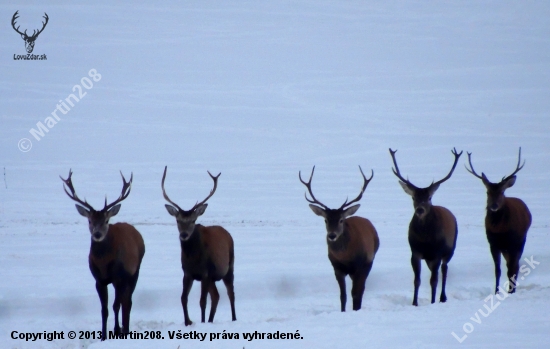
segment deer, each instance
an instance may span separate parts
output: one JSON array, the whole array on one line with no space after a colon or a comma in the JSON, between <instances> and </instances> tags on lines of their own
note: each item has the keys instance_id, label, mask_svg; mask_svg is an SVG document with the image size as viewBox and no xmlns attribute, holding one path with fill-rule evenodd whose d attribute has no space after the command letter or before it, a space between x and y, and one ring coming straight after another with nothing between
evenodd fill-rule
<instances>
[{"instance_id":1,"label":"deer","mask_svg":"<svg viewBox=\"0 0 550 349\"><path fill-rule=\"evenodd\" d=\"M89 257L89 268L96 282L95 285L101 304L102 327L101 338L103 342L106 338L106 325L108 317L108 285L113 284L115 295L113 306L115 317L114 333L116 336L129 333L130 314L132 306L132 296L138 280L140 267L145 251L144 240L135 227L127 223L121 223L109 224L109 220L119 212L121 206L121 202L127 198L130 192L133 178L133 173L127 183L121 171L123 184L121 194L116 200L108 205L106 196L103 210L96 210L85 200L80 200L75 191L72 181L72 170L70 170L67 180L60 177L64 183L63 188L68 197L76 202L75 206L79 214L88 219L91 242ZM118 314L122 306L122 328L120 327Z\"/></svg>"},{"instance_id":2,"label":"deer","mask_svg":"<svg viewBox=\"0 0 550 349\"><path fill-rule=\"evenodd\" d=\"M411 250L411 263L414 274L414 287L413 306L418 306L418 292L420 284L421 260L425 260L427 265L431 272L430 284L431 288L431 304L435 303L439 269L441 266L442 278L442 287L439 301L443 303L447 301L445 289L448 269L448 265L455 251L458 231L458 226L455 216L445 207L432 205L432 197L441 184L450 178L455 169L462 152L458 153L455 148L451 151L454 156L454 162L450 171L444 178L424 188L417 187L401 175L395 156L396 151L389 149L393 160L394 168L392 168L393 174L399 178L399 183L406 193L412 197L413 201L414 213L409 225L408 234L408 239Z\"/></svg>"},{"instance_id":3,"label":"deer","mask_svg":"<svg viewBox=\"0 0 550 349\"><path fill-rule=\"evenodd\" d=\"M49 20L47 13L45 13L43 17L45 21L42 22L42 28L38 30L33 30L33 34L30 36L27 35L27 29L23 32L19 31L20 26L16 27L16 21L19 17L18 14L18 10L13 15L11 23L13 28L17 33L21 35L22 38L25 42L25 46L27 53L32 53L35 45L35 41L39 35L45 28Z\"/></svg>"},{"instance_id":4,"label":"deer","mask_svg":"<svg viewBox=\"0 0 550 349\"><path fill-rule=\"evenodd\" d=\"M194 281L201 281L201 294L200 298L201 316L201 322L204 324L207 301L207 295L210 294L211 300L211 307L208 322L213 322L220 296L217 289L215 282L221 280L225 284L230 302L232 317L232 321L236 321L234 285L234 242L229 232L221 226L204 226L196 223L197 218L203 214L207 207L206 201L213 196L217 188L217 184L220 173L216 176L207 171L214 183L209 195L203 200L197 203L189 210L184 210L168 197L164 186L167 170L167 165L164 170L161 185L164 199L170 203L165 205L168 213L176 219L181 247L181 263L183 271L183 289L181 299L184 315L185 327L194 323L189 319L188 306L188 296Z\"/></svg>"},{"instance_id":5,"label":"deer","mask_svg":"<svg viewBox=\"0 0 550 349\"><path fill-rule=\"evenodd\" d=\"M358 197L348 202L348 198L338 209L331 209L316 199L312 191L311 184L315 168L314 165L308 182L304 182L299 171L299 179L306 187L311 199L305 194L305 199L309 202L309 206L315 214L324 218L327 233L326 238L328 249L328 257L334 270L335 275L340 291L340 298L341 312L345 312L347 298L345 277L349 275L352 281L352 288L351 292L353 303L353 310L356 311L361 309L366 280L371 270L375 256L379 248L380 242L377 232L370 220L357 216L351 216L360 208L360 204L350 206L360 200L367 186L372 179L374 174L372 170L370 179L366 178L360 166L359 167L363 180L363 185Z\"/></svg>"},{"instance_id":6,"label":"deer","mask_svg":"<svg viewBox=\"0 0 550 349\"><path fill-rule=\"evenodd\" d=\"M506 261L507 267L507 274L509 282L508 293L515 293L516 287L516 278L518 274L519 265L526 240L527 233L532 221L532 216L527 206L521 199L513 197L505 197L504 191L513 186L516 180L516 174L525 166L525 161L521 165L521 146L519 149L518 162L515 169L512 174L503 177L499 183L494 183L489 181L486 175L482 172L481 176L474 170L471 159L472 153L468 152L468 157L470 168L466 170L481 180L487 190L487 201L485 223L486 234L495 267L495 275L496 281L495 290L495 294L498 294L499 288L499 282L501 274L500 263L500 256L503 255Z\"/></svg>"}]
</instances>

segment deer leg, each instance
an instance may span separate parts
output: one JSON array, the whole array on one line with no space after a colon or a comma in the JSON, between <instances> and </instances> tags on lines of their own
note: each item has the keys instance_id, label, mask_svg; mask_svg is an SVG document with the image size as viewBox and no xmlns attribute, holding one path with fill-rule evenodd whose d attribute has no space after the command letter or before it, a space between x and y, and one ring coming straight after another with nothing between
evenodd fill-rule
<instances>
[{"instance_id":1,"label":"deer leg","mask_svg":"<svg viewBox=\"0 0 550 349\"><path fill-rule=\"evenodd\" d=\"M495 294L498 294L498 290L499 282L501 274L500 263L500 251L498 248L494 247L491 244L490 248L491 254L494 262L495 270L495 277L496 281L495 288Z\"/></svg>"},{"instance_id":2,"label":"deer leg","mask_svg":"<svg viewBox=\"0 0 550 349\"><path fill-rule=\"evenodd\" d=\"M119 322L119 312L121 305L121 297L122 291L120 285L114 285L113 283L115 290L115 298L113 304L113 308L115 320L114 333L117 337L121 332Z\"/></svg>"},{"instance_id":3,"label":"deer leg","mask_svg":"<svg viewBox=\"0 0 550 349\"><path fill-rule=\"evenodd\" d=\"M208 292L210 288L210 283L214 281L212 281L207 278L204 278L201 282L201 294L200 298L201 318L201 322L203 323L205 322L205 318L207 302L207 298Z\"/></svg>"},{"instance_id":4,"label":"deer leg","mask_svg":"<svg viewBox=\"0 0 550 349\"><path fill-rule=\"evenodd\" d=\"M442 275L442 288L440 298L440 302L444 303L445 302L447 301L447 297L445 291L447 274L448 268L447 262L445 259L442 263L441 267Z\"/></svg>"},{"instance_id":5,"label":"deer leg","mask_svg":"<svg viewBox=\"0 0 550 349\"><path fill-rule=\"evenodd\" d=\"M188 312L188 296L192 286L193 282L194 281L192 277L189 277L184 274L183 281L183 289L181 298L182 308L183 306L184 316L185 326L191 325L193 323L192 322L189 317Z\"/></svg>"},{"instance_id":6,"label":"deer leg","mask_svg":"<svg viewBox=\"0 0 550 349\"><path fill-rule=\"evenodd\" d=\"M347 301L345 278L346 274L336 269L335 270L335 276L339 286L340 292L341 311L345 313L346 299Z\"/></svg>"},{"instance_id":7,"label":"deer leg","mask_svg":"<svg viewBox=\"0 0 550 349\"><path fill-rule=\"evenodd\" d=\"M232 316L232 321L236 321L235 302L234 288L233 284L234 276L233 271L231 268L223 279L223 281L226 287L228 296L230 301Z\"/></svg>"},{"instance_id":8,"label":"deer leg","mask_svg":"<svg viewBox=\"0 0 550 349\"><path fill-rule=\"evenodd\" d=\"M418 306L418 293L419 287L421 283L420 277L421 271L421 259L413 254L411 257L411 264L413 269L414 275L414 293L412 306Z\"/></svg>"},{"instance_id":9,"label":"deer leg","mask_svg":"<svg viewBox=\"0 0 550 349\"><path fill-rule=\"evenodd\" d=\"M365 284L367 275L363 272L355 274L352 280L352 288L351 292L353 301L353 310L361 310L362 299L365 288Z\"/></svg>"},{"instance_id":10,"label":"deer leg","mask_svg":"<svg viewBox=\"0 0 550 349\"><path fill-rule=\"evenodd\" d=\"M508 294L509 293L515 293L516 286L519 268L519 260L520 256L518 256L518 254L514 252L515 253L510 253L509 257L507 261L507 275L509 282Z\"/></svg>"},{"instance_id":11,"label":"deer leg","mask_svg":"<svg viewBox=\"0 0 550 349\"><path fill-rule=\"evenodd\" d=\"M212 281L209 288L209 292L211 299L212 305L211 303L211 308L209 317L208 322L213 322L217 307L220 297L216 285L214 281Z\"/></svg>"},{"instance_id":12,"label":"deer leg","mask_svg":"<svg viewBox=\"0 0 550 349\"><path fill-rule=\"evenodd\" d=\"M429 268L431 271L430 283L431 289L431 304L435 303L436 293L438 281L438 276L439 270L441 263L441 259L437 259L430 261L428 264Z\"/></svg>"},{"instance_id":13,"label":"deer leg","mask_svg":"<svg viewBox=\"0 0 550 349\"><path fill-rule=\"evenodd\" d=\"M122 308L122 329L123 333L129 333L130 316L132 305L132 296L136 286L139 274L139 269L134 276L129 276L128 284L124 287L124 291L122 294L121 302Z\"/></svg>"},{"instance_id":14,"label":"deer leg","mask_svg":"<svg viewBox=\"0 0 550 349\"><path fill-rule=\"evenodd\" d=\"M96 282L96 288L101 304L102 326L102 330L101 339L103 342L106 338L106 326L108 315L108 292L107 285L105 285L97 281Z\"/></svg>"}]
</instances>

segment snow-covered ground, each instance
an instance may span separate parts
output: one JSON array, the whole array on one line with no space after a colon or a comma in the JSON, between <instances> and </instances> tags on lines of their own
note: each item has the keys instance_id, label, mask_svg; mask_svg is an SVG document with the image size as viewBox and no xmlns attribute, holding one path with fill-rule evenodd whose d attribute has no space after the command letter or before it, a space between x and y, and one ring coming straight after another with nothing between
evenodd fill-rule
<instances>
[{"instance_id":1,"label":"snow-covered ground","mask_svg":"<svg viewBox=\"0 0 550 349\"><path fill-rule=\"evenodd\" d=\"M394 348L547 348L550 338L549 180L550 176L550 3L542 1L291 1L93 2L68 5L51 1L0 5L0 121L0 166L6 170L0 190L0 348L10 348ZM71 167L77 193L99 207L105 195L114 200L122 186L118 171L134 175L132 191L115 220L133 223L144 237L146 249L131 315L131 331L161 331L165 340L65 340L30 342L11 339L11 332L97 331L101 325L99 302L87 262L90 239L86 223L62 189L59 175L66 177ZM214 324L200 324L199 286L196 282L190 296L191 328L182 325L180 248L174 219L165 211L160 185L164 165L169 167L167 187L172 199L187 208L206 196L212 183L206 171L221 172L218 189L200 223L224 225L235 240L235 289L238 321L232 323L224 285ZM357 194L362 182L357 166L375 174L364 195L358 215L369 218L378 229L381 245L368 280L360 312L339 312L339 290L327 257L324 223L309 210L297 172L307 173L317 165L313 185L317 198L333 208ZM465 151L452 178L441 186L432 201L453 211L459 223L457 248L449 267L446 304L429 304L429 271L424 263L418 308L412 306L413 280L407 234L413 204L392 175L389 147L396 149L401 172L421 187L445 176L453 162L452 147ZM484 318L494 284L493 265L483 225L486 194L482 183L463 168L470 150L477 170L495 181L514 170L520 145L526 164L508 195L521 197L531 209L533 220L523 255L538 262L521 281L516 294L501 301L492 313ZM35 43L34 54L47 54L47 61L15 61L12 55L25 53L24 43L9 22L17 9L21 28L38 28L45 11L50 21ZM29 132L39 121L45 124L59 103L80 88L85 95L60 118L38 142ZM243 332L299 332L303 340L246 340ZM169 331L208 333L206 341L168 339ZM209 341L210 333L239 333L239 339ZM114 326L111 310L108 327Z\"/></svg>"}]
</instances>

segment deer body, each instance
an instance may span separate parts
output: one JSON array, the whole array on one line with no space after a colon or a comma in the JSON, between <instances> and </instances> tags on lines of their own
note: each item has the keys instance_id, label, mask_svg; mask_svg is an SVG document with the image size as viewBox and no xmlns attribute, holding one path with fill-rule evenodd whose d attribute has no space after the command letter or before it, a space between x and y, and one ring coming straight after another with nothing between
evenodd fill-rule
<instances>
[{"instance_id":1,"label":"deer body","mask_svg":"<svg viewBox=\"0 0 550 349\"><path fill-rule=\"evenodd\" d=\"M345 277L349 274L352 280L352 288L353 310L360 310L366 281L372 267L375 255L379 247L379 239L376 230L370 221L362 217L354 216L346 219L344 223L344 231L337 241L331 241L327 239L328 249L328 257L334 269L336 278L340 288L341 306L341 311L345 311L346 297L346 292Z\"/></svg>"},{"instance_id":2,"label":"deer body","mask_svg":"<svg viewBox=\"0 0 550 349\"><path fill-rule=\"evenodd\" d=\"M213 322L220 296L215 283L222 279L226 287L231 306L232 320L236 321L234 286L234 244L231 235L222 226L204 226L195 223L197 218L204 213L207 207L206 202L215 192L219 175L215 177L209 173L214 181L214 187L208 197L188 211L182 209L176 204L170 200L165 191L164 186L167 168L165 167L162 184L164 198L172 205L165 205L168 213L176 218L180 235L181 253L181 263L184 274L181 301L184 313L185 326L192 324L188 312L188 296L194 280L201 282L201 295L200 299L201 315L201 322L205 322L205 317L207 301L207 297L209 293L212 301L208 322Z\"/></svg>"},{"instance_id":3,"label":"deer body","mask_svg":"<svg viewBox=\"0 0 550 349\"><path fill-rule=\"evenodd\" d=\"M67 179L63 180L66 186L65 191L70 198L78 203L76 207L78 212L88 219L91 238L91 243L89 257L89 268L96 282L96 289L101 302L102 330L101 340L105 340L107 332L106 327L108 316L108 285L113 284L115 291L115 298L113 304L113 310L115 314L115 321L114 332L116 336L121 333L129 333L130 314L132 306L132 296L138 280L141 262L145 253L145 246L142 236L132 225L125 223L108 224L109 219L117 214L121 207L120 203L129 195L132 179L127 183L122 175L123 187L120 197L108 206L105 199L105 206L101 211L97 211L85 201L80 200L76 194L71 180L72 172L71 170ZM120 327L118 314L122 306L122 328ZM71 193L66 190L67 186Z\"/></svg>"},{"instance_id":4,"label":"deer body","mask_svg":"<svg viewBox=\"0 0 550 349\"><path fill-rule=\"evenodd\" d=\"M409 225L408 238L411 251L411 264L414 274L414 286L413 305L418 306L418 292L420 284L421 260L425 260L431 272L430 284L431 288L431 304L435 303L439 269L441 266L442 276L442 288L439 302L446 302L447 298L445 291L448 268L448 264L454 253L458 232L456 218L447 208L432 205L431 198L440 185L451 177L461 154L453 150L455 160L450 172L447 176L425 188L420 188L415 186L401 175L395 157L395 151L390 150L395 168L393 172L400 180L400 184L406 193L412 196L415 211Z\"/></svg>"},{"instance_id":5,"label":"deer body","mask_svg":"<svg viewBox=\"0 0 550 349\"><path fill-rule=\"evenodd\" d=\"M527 233L532 221L532 216L526 204L520 198L505 197L504 193L506 189L514 185L516 178L515 174L523 167L523 163L520 167L521 159L521 148L520 148L516 170L510 175L504 178L498 183L493 183L488 180L483 172L481 176L476 173L471 162L471 153L468 153L470 169L466 169L475 176L481 179L487 190L487 204L485 222L486 233L495 267L495 277L496 281L495 290L497 294L501 274L500 265L500 255L503 255L507 263L508 289L509 294L515 292L516 277L518 277L519 265L525 244Z\"/></svg>"},{"instance_id":6,"label":"deer body","mask_svg":"<svg viewBox=\"0 0 550 349\"><path fill-rule=\"evenodd\" d=\"M310 207L315 214L325 218L327 234L328 257L333 267L340 291L341 312L344 312L347 299L345 277L349 274L352 280L352 288L353 310L360 310L366 281L371 270L375 256L380 244L377 231L369 220L363 217L351 216L359 209L360 205L348 206L353 203L359 201L371 178L367 180L360 168L364 181L363 187L357 198L348 203L347 199L339 209L330 209L315 198L311 188L311 182L314 171L314 167L308 182L303 181L300 173L300 180L307 188L312 199L310 200L306 195L306 200L311 203Z\"/></svg>"}]
</instances>

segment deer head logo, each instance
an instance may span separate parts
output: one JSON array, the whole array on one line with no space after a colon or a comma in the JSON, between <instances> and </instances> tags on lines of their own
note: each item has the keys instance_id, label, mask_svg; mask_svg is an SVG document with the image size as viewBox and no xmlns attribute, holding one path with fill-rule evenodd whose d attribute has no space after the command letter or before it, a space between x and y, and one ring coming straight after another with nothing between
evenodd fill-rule
<instances>
[{"instance_id":1,"label":"deer head logo","mask_svg":"<svg viewBox=\"0 0 550 349\"><path fill-rule=\"evenodd\" d=\"M39 34L43 31L47 24L49 19L48 15L46 13L43 17L46 21L41 23L43 24L42 29L38 30L33 30L33 34L31 36L27 35L27 29L23 32L19 31L19 25L16 29L16 21L18 17L18 11L16 11L12 18L12 26L15 31L20 34L22 38L25 42L25 46L27 53L32 53L34 48L35 42Z\"/></svg>"}]
</instances>

